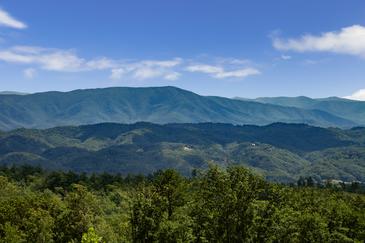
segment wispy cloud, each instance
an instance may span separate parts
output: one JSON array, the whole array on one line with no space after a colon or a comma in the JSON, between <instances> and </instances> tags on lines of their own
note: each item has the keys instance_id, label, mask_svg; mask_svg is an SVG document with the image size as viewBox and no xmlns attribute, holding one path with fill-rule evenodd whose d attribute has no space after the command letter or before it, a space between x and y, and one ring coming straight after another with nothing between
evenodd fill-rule
<instances>
[{"instance_id":1,"label":"wispy cloud","mask_svg":"<svg viewBox=\"0 0 365 243\"><path fill-rule=\"evenodd\" d=\"M118 66L118 65L117 61L104 57L100 58L98 58L91 60L87 61L85 64L87 70L101 70L112 69Z\"/></svg>"},{"instance_id":2,"label":"wispy cloud","mask_svg":"<svg viewBox=\"0 0 365 243\"><path fill-rule=\"evenodd\" d=\"M182 59L176 58L169 60L150 60L130 61L116 60L104 57L88 60L77 55L74 50L63 50L52 48L47 48L31 46L15 46L4 50L0 50L0 60L11 63L20 64L36 65L41 69L50 71L67 72L93 71L98 70L110 70L111 73L110 78L116 80L120 79L127 75L141 80L161 77L162 79L171 80L177 79L181 74L172 69L181 64Z\"/></svg>"},{"instance_id":3,"label":"wispy cloud","mask_svg":"<svg viewBox=\"0 0 365 243\"><path fill-rule=\"evenodd\" d=\"M172 72L168 73L164 75L164 79L169 80L171 81L176 80L181 76L181 73L177 72Z\"/></svg>"},{"instance_id":4,"label":"wispy cloud","mask_svg":"<svg viewBox=\"0 0 365 243\"><path fill-rule=\"evenodd\" d=\"M246 59L242 59L226 57L218 57L217 59L216 57L216 62L223 65L248 65L252 63L251 60Z\"/></svg>"},{"instance_id":5,"label":"wispy cloud","mask_svg":"<svg viewBox=\"0 0 365 243\"><path fill-rule=\"evenodd\" d=\"M201 64L195 64L197 65L192 65L187 67L186 70L190 72L200 72L210 74L216 74L222 72L224 72L223 68L216 66Z\"/></svg>"},{"instance_id":6,"label":"wispy cloud","mask_svg":"<svg viewBox=\"0 0 365 243\"><path fill-rule=\"evenodd\" d=\"M18 20L13 17L8 13L2 9L0 7L0 26L4 26L17 29L23 29L27 28L27 25L24 23Z\"/></svg>"},{"instance_id":7,"label":"wispy cloud","mask_svg":"<svg viewBox=\"0 0 365 243\"><path fill-rule=\"evenodd\" d=\"M126 72L127 71L122 68L114 68L116 69L112 69L111 72L110 79L115 80L119 80L123 77Z\"/></svg>"},{"instance_id":8,"label":"wispy cloud","mask_svg":"<svg viewBox=\"0 0 365 243\"><path fill-rule=\"evenodd\" d=\"M65 71L69 72L76 71L87 68L88 66L87 62L82 58L78 57L73 51L66 50L62 50L29 46L17 46L4 50L0 51L0 60L7 62L13 63L26 64L34 64L39 65L42 69L54 71Z\"/></svg>"},{"instance_id":9,"label":"wispy cloud","mask_svg":"<svg viewBox=\"0 0 365 243\"><path fill-rule=\"evenodd\" d=\"M165 80L175 80L179 78L180 74L179 72L175 71L175 67L179 66L182 62L182 58L175 58L170 60L144 60L132 62L124 62L117 65L117 67L112 69L110 78L116 80L121 79L125 77L131 77L140 80L156 78L161 78Z\"/></svg>"},{"instance_id":10,"label":"wispy cloud","mask_svg":"<svg viewBox=\"0 0 365 243\"><path fill-rule=\"evenodd\" d=\"M142 79L154 78L158 77L162 75L160 70L148 67L139 67L141 68L137 68L134 72L134 77L137 79L144 80Z\"/></svg>"},{"instance_id":11,"label":"wispy cloud","mask_svg":"<svg viewBox=\"0 0 365 243\"><path fill-rule=\"evenodd\" d=\"M361 89L355 92L351 95L350 96L346 96L343 98L354 100L365 101L365 89Z\"/></svg>"},{"instance_id":12,"label":"wispy cloud","mask_svg":"<svg viewBox=\"0 0 365 243\"><path fill-rule=\"evenodd\" d=\"M354 25L349 27L343 28L340 31L326 32L316 36L310 34L304 35L298 38L284 39L273 37L273 45L276 49L284 51L309 52L328 52L358 56L365 58L365 27L360 25Z\"/></svg>"},{"instance_id":13,"label":"wispy cloud","mask_svg":"<svg viewBox=\"0 0 365 243\"><path fill-rule=\"evenodd\" d=\"M279 57L283 60L289 60L293 58L289 55L282 55Z\"/></svg>"},{"instance_id":14,"label":"wispy cloud","mask_svg":"<svg viewBox=\"0 0 365 243\"><path fill-rule=\"evenodd\" d=\"M248 67L235 69L231 70L227 70L221 66L210 65L204 64L194 64L189 66L188 67L187 65L186 70L190 72L198 72L208 74L212 77L215 78L219 79L230 78L244 78L248 76L260 74L260 71L254 68Z\"/></svg>"},{"instance_id":15,"label":"wispy cloud","mask_svg":"<svg viewBox=\"0 0 365 243\"><path fill-rule=\"evenodd\" d=\"M109 78L113 80L134 80L159 79L172 81L178 79L184 72L205 73L216 79L237 78L241 79L253 75L260 74L260 71L247 65L251 63L246 60L236 59L232 58L220 59L212 65L196 63L192 60L184 60L181 58L174 58L166 60L120 60L104 57L89 59L81 57L77 54L75 50L66 50L33 46L15 46L0 50L0 61L17 64L30 66L34 69L61 72L110 71ZM25 77L30 78L34 76L35 71L24 71Z\"/></svg>"},{"instance_id":16,"label":"wispy cloud","mask_svg":"<svg viewBox=\"0 0 365 243\"><path fill-rule=\"evenodd\" d=\"M180 64L181 64L182 60L181 58L174 58L176 59L162 61L150 60L146 60L141 62L140 64L144 66L151 67L156 67L167 68L174 67Z\"/></svg>"}]
</instances>

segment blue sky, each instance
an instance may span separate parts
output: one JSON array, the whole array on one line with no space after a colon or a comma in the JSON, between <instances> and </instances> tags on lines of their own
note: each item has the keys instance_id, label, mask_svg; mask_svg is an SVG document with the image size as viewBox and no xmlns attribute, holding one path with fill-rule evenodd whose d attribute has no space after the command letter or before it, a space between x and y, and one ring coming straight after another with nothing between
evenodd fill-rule
<instances>
[{"instance_id":1,"label":"blue sky","mask_svg":"<svg viewBox=\"0 0 365 243\"><path fill-rule=\"evenodd\" d=\"M2 0L0 6L0 90L31 92L54 90L66 91L75 89L117 86L160 86L171 85L194 91L200 94L232 97L295 96L303 95L312 97L349 96L354 99L365 99L365 1L328 0L318 1L308 0L304 1L280 0L276 1L210 0L105 0L72 0L54 1L44 0Z\"/></svg>"}]
</instances>

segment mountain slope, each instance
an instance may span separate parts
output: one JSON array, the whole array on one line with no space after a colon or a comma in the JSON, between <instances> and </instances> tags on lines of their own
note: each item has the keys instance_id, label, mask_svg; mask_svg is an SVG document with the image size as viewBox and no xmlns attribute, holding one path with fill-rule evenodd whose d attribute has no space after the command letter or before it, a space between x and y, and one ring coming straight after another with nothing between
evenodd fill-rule
<instances>
[{"instance_id":1,"label":"mountain slope","mask_svg":"<svg viewBox=\"0 0 365 243\"><path fill-rule=\"evenodd\" d=\"M302 108L300 109L320 110L331 114L340 117L351 120L361 125L365 125L365 101L357 101L345 99L334 97L319 99L313 99L303 96L298 97L271 97L258 98L251 101L260 102L266 104L281 105L279 106Z\"/></svg>"},{"instance_id":2,"label":"mountain slope","mask_svg":"<svg viewBox=\"0 0 365 243\"><path fill-rule=\"evenodd\" d=\"M103 122L133 123L140 121L152 122L161 124L174 123L221 122L225 123L266 125L274 122L303 123L326 127L330 126L347 127L358 125L354 122L319 110L311 110L267 104L251 101L242 101L219 97L200 96L191 92L172 87L157 87L153 88L115 88L80 90L69 92L50 92L25 95L0 95L0 130L9 130L20 127L33 128L46 128L58 126L71 125L93 124Z\"/></svg>"},{"instance_id":3,"label":"mountain slope","mask_svg":"<svg viewBox=\"0 0 365 243\"><path fill-rule=\"evenodd\" d=\"M269 180L284 182L293 182L301 176L312 176L318 179L336 179L365 181L365 139L365 129L359 128L348 130L319 128L301 124L287 124L279 123L266 126L241 126L229 124L202 123L196 124L173 124L161 125L142 122L134 124L122 124L108 123L80 126L59 127L44 130L32 129L22 129L0 133L0 165L24 164L40 165L48 169L72 170L78 172L104 172L128 174L148 174L160 169L174 168L186 175L190 175L193 169L206 169L211 162L224 167L231 164L237 164L246 166L262 174Z\"/></svg>"}]
</instances>

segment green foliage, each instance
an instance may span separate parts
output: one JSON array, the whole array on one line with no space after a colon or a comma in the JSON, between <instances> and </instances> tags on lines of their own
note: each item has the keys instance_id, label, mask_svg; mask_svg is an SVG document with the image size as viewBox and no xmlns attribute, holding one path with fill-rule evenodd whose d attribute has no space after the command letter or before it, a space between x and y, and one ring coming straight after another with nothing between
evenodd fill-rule
<instances>
[{"instance_id":1,"label":"green foliage","mask_svg":"<svg viewBox=\"0 0 365 243\"><path fill-rule=\"evenodd\" d=\"M215 124L211 123L193 124L175 124L161 125L146 123L139 123L127 125L108 123L75 127L61 127L44 130L22 129L0 134L0 165L21 165L26 164L52 170L58 170L91 173L119 173L125 176L129 174L151 174L159 170L171 168L176 169L185 176L189 176L194 169L206 169L211 162L223 167L231 165L243 165L252 169L271 181L287 183L295 183L301 176L306 177L310 176L317 181L332 179L338 179L349 182L354 181L365 182L365 155L364 140L361 134L365 134L361 128L347 130L318 128L300 124L274 124L262 127L256 126L236 126L228 124ZM77 179L75 174L70 173L62 177L51 177L48 183L54 183ZM105 177L95 184L108 183L109 177Z\"/></svg>"},{"instance_id":2,"label":"green foliage","mask_svg":"<svg viewBox=\"0 0 365 243\"><path fill-rule=\"evenodd\" d=\"M336 188L318 188L309 186L293 187L269 183L240 166L234 166L224 169L211 165L207 170L198 172L191 178L185 178L174 170L159 171L147 177L141 176L132 176L124 177L106 174L96 174L90 175L60 172L49 172L33 167L16 167L0 170L6 176L0 176L0 242L88 242L92 243L109 242L361 242L365 237L365 198L363 194L349 193ZM22 174L25 178L13 177Z\"/></svg>"},{"instance_id":3,"label":"green foliage","mask_svg":"<svg viewBox=\"0 0 365 243\"><path fill-rule=\"evenodd\" d=\"M170 169L165 171L160 171L155 174L150 186L145 186L139 189L133 203L132 212L131 223L133 234L133 241L138 242L155 242L174 242L177 240L180 242L190 241L193 237L191 233L192 230L188 228L190 219L184 213L184 207L186 204L186 188L187 190L185 179L175 171Z\"/></svg>"},{"instance_id":4,"label":"green foliage","mask_svg":"<svg viewBox=\"0 0 365 243\"><path fill-rule=\"evenodd\" d=\"M59 221L57 223L57 227L60 231L58 235L61 242L67 242L77 240L79 240L83 232L87 231L89 227L93 223L96 216L98 216L100 210L99 210L97 201L94 195L88 192L86 188L80 185L75 184L72 191L68 193L64 198L64 201L66 208L59 217Z\"/></svg>"},{"instance_id":5,"label":"green foliage","mask_svg":"<svg viewBox=\"0 0 365 243\"><path fill-rule=\"evenodd\" d=\"M26 234L22 233L16 226L12 226L9 222L6 222L3 226L2 224L1 231L3 232L3 236L0 240L1 243L21 243L26 242L26 238L25 240Z\"/></svg>"},{"instance_id":6,"label":"green foliage","mask_svg":"<svg viewBox=\"0 0 365 243\"><path fill-rule=\"evenodd\" d=\"M88 230L88 232L83 234L82 237L81 243L98 243L102 242L102 237L99 237L95 232L94 228L92 227L91 226Z\"/></svg>"}]
</instances>

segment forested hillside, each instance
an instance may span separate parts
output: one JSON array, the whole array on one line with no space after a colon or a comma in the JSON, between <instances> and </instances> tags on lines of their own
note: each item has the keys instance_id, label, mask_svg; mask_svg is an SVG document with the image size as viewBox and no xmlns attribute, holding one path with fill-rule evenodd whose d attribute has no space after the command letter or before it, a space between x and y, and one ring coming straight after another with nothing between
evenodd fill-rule
<instances>
[{"instance_id":1,"label":"forested hillside","mask_svg":"<svg viewBox=\"0 0 365 243\"><path fill-rule=\"evenodd\" d=\"M357 184L347 188L334 187L329 184L317 189L313 184L306 183L291 187L268 183L241 167L233 167L223 170L213 166L203 172L196 171L193 177L188 179L173 170L159 171L147 177L141 176L125 176L106 174L92 175L58 172L50 173L34 167L0 167L0 242L170 242L362 242L365 236L365 198L363 194L344 192L358 190Z\"/></svg>"},{"instance_id":2,"label":"forested hillside","mask_svg":"<svg viewBox=\"0 0 365 243\"><path fill-rule=\"evenodd\" d=\"M266 126L238 126L227 124L204 123L200 124L176 124L160 125L148 123L124 124L107 123L102 124L72 127L61 127L43 130L23 129L0 133L0 165L22 164L39 165L47 169L90 173L95 172L103 172L127 174L149 174L161 169L173 168L189 177L194 169L205 169L211 164L215 164L225 167L231 165L243 165L263 175L266 179L282 182L295 182L301 176L311 176L318 182L331 179L339 179L345 181L360 181L365 182L365 128L356 128L347 130L319 128L301 124L287 124L279 123Z\"/></svg>"}]
</instances>

